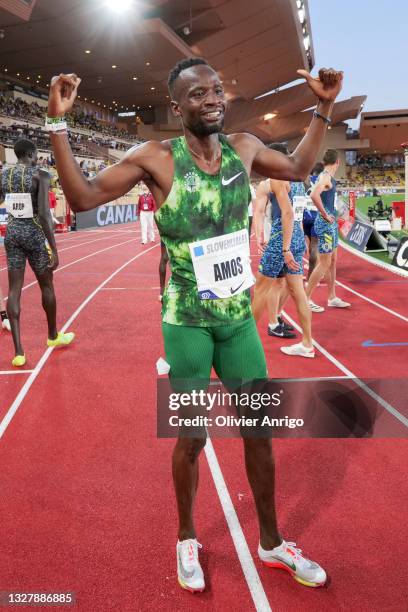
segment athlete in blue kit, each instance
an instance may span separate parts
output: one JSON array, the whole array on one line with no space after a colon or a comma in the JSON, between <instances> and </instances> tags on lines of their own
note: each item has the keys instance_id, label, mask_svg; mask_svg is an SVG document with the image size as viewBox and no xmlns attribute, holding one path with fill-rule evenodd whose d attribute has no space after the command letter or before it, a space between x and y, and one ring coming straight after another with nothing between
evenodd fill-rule
<instances>
[{"instance_id":1,"label":"athlete in blue kit","mask_svg":"<svg viewBox=\"0 0 408 612\"><path fill-rule=\"evenodd\" d=\"M329 291L328 298L328 307L345 308L351 305L335 296L335 283L338 239L338 229L335 212L336 184L334 177L339 165L338 152L329 148L323 157L324 169L314 187L311 194L312 201L319 210L314 225L314 229L318 238L318 244L319 258L318 263L310 277L307 285L306 292L312 312L323 312L324 308L315 304L311 300L312 293L325 274L329 273L328 287Z\"/></svg>"},{"instance_id":2,"label":"athlete in blue kit","mask_svg":"<svg viewBox=\"0 0 408 612\"><path fill-rule=\"evenodd\" d=\"M303 216L303 229L308 250L308 261L309 265L307 275L309 279L316 265L318 257L318 241L316 233L314 229L314 224L318 213L317 209L309 197ZM324 168L323 163L318 162L313 169L310 178L311 190L312 190Z\"/></svg>"},{"instance_id":3,"label":"athlete in blue kit","mask_svg":"<svg viewBox=\"0 0 408 612\"><path fill-rule=\"evenodd\" d=\"M255 226L258 248L263 254L259 267L252 308L255 319L259 320L267 304L269 315L268 335L286 338L296 337L289 326L278 316L289 293L294 299L303 332L303 342L280 349L287 354L308 357L315 357L311 334L311 315L303 285L303 255L305 251L305 241L302 227L303 211L305 203L305 191L303 183L268 179L259 185L255 206ZM272 204L272 220L271 235L266 248L263 236L263 219L268 199ZM270 147L288 155L287 146L277 143ZM282 283L282 278L286 278L286 283Z\"/></svg>"}]
</instances>

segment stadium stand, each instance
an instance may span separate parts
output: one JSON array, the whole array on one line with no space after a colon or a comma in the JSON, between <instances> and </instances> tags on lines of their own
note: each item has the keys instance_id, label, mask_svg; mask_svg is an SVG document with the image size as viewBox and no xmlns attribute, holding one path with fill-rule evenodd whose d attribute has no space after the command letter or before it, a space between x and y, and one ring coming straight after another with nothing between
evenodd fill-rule
<instances>
[{"instance_id":1,"label":"stadium stand","mask_svg":"<svg viewBox=\"0 0 408 612\"><path fill-rule=\"evenodd\" d=\"M67 121L70 128L70 141L74 151L78 155L106 158L110 157L108 149L126 151L129 147L144 141L143 139L97 118L97 111L93 112L83 108L77 102L72 112L67 115ZM48 135L42 128L45 118L45 108L34 100L30 102L20 97L12 97L12 92L6 81L1 81L0 108L0 144L12 147L18 138L25 137L34 141L40 150L50 151L50 144ZM117 157L111 160L116 161Z\"/></svg>"}]
</instances>

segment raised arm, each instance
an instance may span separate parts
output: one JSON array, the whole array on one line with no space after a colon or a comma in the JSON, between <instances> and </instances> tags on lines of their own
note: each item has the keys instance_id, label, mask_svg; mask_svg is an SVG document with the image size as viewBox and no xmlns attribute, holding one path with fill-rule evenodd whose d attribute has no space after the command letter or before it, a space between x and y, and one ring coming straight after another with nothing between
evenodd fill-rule
<instances>
[{"instance_id":1,"label":"raised arm","mask_svg":"<svg viewBox=\"0 0 408 612\"><path fill-rule=\"evenodd\" d=\"M147 175L144 166L146 159L154 155L153 149L157 147L157 143L147 143L130 149L120 162L104 170L90 180L86 179L72 153L66 131L50 132L51 141L60 183L71 208L76 212L91 209L124 195L140 180ZM48 117L61 118L70 111L74 103L81 80L75 74L67 75L62 74L52 79L48 104Z\"/></svg>"},{"instance_id":2,"label":"raised arm","mask_svg":"<svg viewBox=\"0 0 408 612\"><path fill-rule=\"evenodd\" d=\"M259 174L273 178L283 180L301 181L305 180L315 163L324 138L331 114L334 102L342 87L343 73L330 69L320 69L318 78L313 78L306 70L298 70L298 74L306 79L309 86L318 98L316 112L321 116L314 116L304 137L291 155L286 156L277 151L268 149L259 141L252 165L253 170Z\"/></svg>"}]
</instances>

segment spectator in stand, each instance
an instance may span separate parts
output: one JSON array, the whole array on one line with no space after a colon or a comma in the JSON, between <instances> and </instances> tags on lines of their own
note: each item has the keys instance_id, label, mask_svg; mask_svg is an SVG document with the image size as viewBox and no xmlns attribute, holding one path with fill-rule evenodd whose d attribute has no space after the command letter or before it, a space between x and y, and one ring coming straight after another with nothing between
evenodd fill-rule
<instances>
[{"instance_id":1,"label":"spectator in stand","mask_svg":"<svg viewBox=\"0 0 408 612\"><path fill-rule=\"evenodd\" d=\"M93 155L87 148L88 140L106 148L112 148L112 141L115 149L125 151L136 142L140 144L144 140L122 129L118 129L112 120L101 120L97 112L90 112L89 107L86 114L78 103L67 116L68 125L71 126L68 137L72 148L75 154L83 156ZM22 137L28 138L36 144L38 150L47 152L51 148L48 134L42 127L46 111L44 107L34 101L30 103L20 98L14 98L12 90L6 85L4 93L0 95L0 115L11 117L16 121L10 126L0 124L0 143L12 147L18 139ZM72 131L72 126L90 131L92 135L76 133ZM46 159L43 163L43 167L54 166L54 161ZM31 124L41 124L36 127Z\"/></svg>"},{"instance_id":2,"label":"spectator in stand","mask_svg":"<svg viewBox=\"0 0 408 612\"><path fill-rule=\"evenodd\" d=\"M87 161L85 160L81 160L80 165L81 168L83 173L86 177L89 177L88 166Z\"/></svg>"},{"instance_id":3,"label":"spectator in stand","mask_svg":"<svg viewBox=\"0 0 408 612\"><path fill-rule=\"evenodd\" d=\"M140 219L142 238L142 244L146 244L150 235L150 242L155 242L154 227L154 212L156 208L155 202L153 196L145 185L143 183L142 189L143 193L139 196L137 210Z\"/></svg>"}]
</instances>

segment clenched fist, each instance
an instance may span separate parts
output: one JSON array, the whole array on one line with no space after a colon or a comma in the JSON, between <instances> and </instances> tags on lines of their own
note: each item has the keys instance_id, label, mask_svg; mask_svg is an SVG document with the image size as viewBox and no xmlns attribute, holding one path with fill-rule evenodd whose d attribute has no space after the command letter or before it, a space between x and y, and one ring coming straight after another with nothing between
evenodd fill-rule
<instances>
[{"instance_id":1,"label":"clenched fist","mask_svg":"<svg viewBox=\"0 0 408 612\"><path fill-rule=\"evenodd\" d=\"M82 80L75 74L61 74L58 76L54 76L51 81L49 98L48 101L48 117L60 117L71 110L77 95L77 89Z\"/></svg>"}]
</instances>

